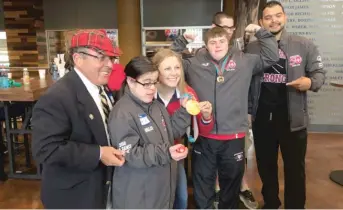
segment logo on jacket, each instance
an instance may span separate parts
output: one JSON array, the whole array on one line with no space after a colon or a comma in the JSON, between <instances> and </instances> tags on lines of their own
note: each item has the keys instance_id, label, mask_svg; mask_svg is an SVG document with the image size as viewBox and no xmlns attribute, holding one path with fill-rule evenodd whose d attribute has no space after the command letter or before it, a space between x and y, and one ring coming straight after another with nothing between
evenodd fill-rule
<instances>
[{"instance_id":1,"label":"logo on jacket","mask_svg":"<svg viewBox=\"0 0 343 210\"><path fill-rule=\"evenodd\" d=\"M165 132L167 128L166 127L166 123L164 118L162 114L161 112L161 123L164 128Z\"/></svg>"},{"instance_id":2,"label":"logo on jacket","mask_svg":"<svg viewBox=\"0 0 343 210\"><path fill-rule=\"evenodd\" d=\"M239 152L239 153L234 154L234 157L237 162L240 161L242 161L244 157L244 156L243 152Z\"/></svg>"},{"instance_id":3,"label":"logo on jacket","mask_svg":"<svg viewBox=\"0 0 343 210\"><path fill-rule=\"evenodd\" d=\"M323 65L321 56L319 56L321 55L317 56L317 61L319 62L318 65L319 68L323 68Z\"/></svg>"},{"instance_id":4,"label":"logo on jacket","mask_svg":"<svg viewBox=\"0 0 343 210\"><path fill-rule=\"evenodd\" d=\"M225 69L228 71L234 71L236 67L236 64L234 60L230 60L227 64Z\"/></svg>"},{"instance_id":5,"label":"logo on jacket","mask_svg":"<svg viewBox=\"0 0 343 210\"><path fill-rule=\"evenodd\" d=\"M161 122L163 127L166 127L166 124L163 116L161 116L162 118L162 122Z\"/></svg>"},{"instance_id":6,"label":"logo on jacket","mask_svg":"<svg viewBox=\"0 0 343 210\"><path fill-rule=\"evenodd\" d=\"M151 122L150 121L148 118L146 114L141 114L140 113L139 118L141 125L144 125L142 126L147 125Z\"/></svg>"},{"instance_id":7,"label":"logo on jacket","mask_svg":"<svg viewBox=\"0 0 343 210\"><path fill-rule=\"evenodd\" d=\"M284 74L276 74L268 73L264 73L264 76L262 82L269 83L286 83L286 75Z\"/></svg>"},{"instance_id":8,"label":"logo on jacket","mask_svg":"<svg viewBox=\"0 0 343 210\"><path fill-rule=\"evenodd\" d=\"M127 153L129 153L129 152L132 147L132 145L131 144L127 144L127 142L125 141L123 141L119 143L119 150L124 151Z\"/></svg>"},{"instance_id":9,"label":"logo on jacket","mask_svg":"<svg viewBox=\"0 0 343 210\"><path fill-rule=\"evenodd\" d=\"M302 62L302 57L299 55L293 55L295 56L290 56L289 63L291 67L295 67L300 65Z\"/></svg>"}]
</instances>

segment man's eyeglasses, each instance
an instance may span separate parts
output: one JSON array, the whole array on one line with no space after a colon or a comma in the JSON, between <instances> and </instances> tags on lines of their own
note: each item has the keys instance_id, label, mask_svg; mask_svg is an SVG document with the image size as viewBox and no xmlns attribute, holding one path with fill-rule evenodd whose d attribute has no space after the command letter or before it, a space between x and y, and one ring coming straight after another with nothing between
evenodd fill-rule
<instances>
[{"instance_id":1,"label":"man's eyeglasses","mask_svg":"<svg viewBox=\"0 0 343 210\"><path fill-rule=\"evenodd\" d=\"M224 25L222 26L215 23L212 23L216 26L222 28L226 30L231 30L231 31L235 30L235 26L228 26Z\"/></svg>"},{"instance_id":2,"label":"man's eyeglasses","mask_svg":"<svg viewBox=\"0 0 343 210\"><path fill-rule=\"evenodd\" d=\"M85 52L77 52L97 59L101 62L107 62L109 60L113 63L115 63L117 58L118 57L111 57L103 55L98 55L100 56L90 54Z\"/></svg>"},{"instance_id":3,"label":"man's eyeglasses","mask_svg":"<svg viewBox=\"0 0 343 210\"><path fill-rule=\"evenodd\" d=\"M154 86L156 87L156 86L159 82L158 81L154 82L146 83L142 83L136 80L135 82L143 86L143 88L147 89L151 89L153 85Z\"/></svg>"}]
</instances>

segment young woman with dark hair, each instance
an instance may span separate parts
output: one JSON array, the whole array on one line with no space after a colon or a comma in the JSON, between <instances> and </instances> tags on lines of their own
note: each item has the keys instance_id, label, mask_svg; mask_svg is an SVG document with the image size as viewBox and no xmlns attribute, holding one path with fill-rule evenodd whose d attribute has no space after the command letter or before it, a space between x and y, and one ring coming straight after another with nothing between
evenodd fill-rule
<instances>
[{"instance_id":1,"label":"young woman with dark hair","mask_svg":"<svg viewBox=\"0 0 343 210\"><path fill-rule=\"evenodd\" d=\"M174 145L174 139L179 138L185 134L191 118L185 108L188 99L182 100L180 109L170 117L166 109L161 103L154 99L159 72L153 66L150 60L146 57L140 56L132 59L125 67L126 79L123 86L124 94L116 104L111 113L109 119L109 127L112 144L119 149L126 152L125 157L126 163L121 167L115 168L113 176L112 195L114 209L140 209L145 208L156 209L169 209L173 208L175 192L177 167L176 161L184 159L188 153L188 149L181 144Z\"/></svg>"}]
</instances>

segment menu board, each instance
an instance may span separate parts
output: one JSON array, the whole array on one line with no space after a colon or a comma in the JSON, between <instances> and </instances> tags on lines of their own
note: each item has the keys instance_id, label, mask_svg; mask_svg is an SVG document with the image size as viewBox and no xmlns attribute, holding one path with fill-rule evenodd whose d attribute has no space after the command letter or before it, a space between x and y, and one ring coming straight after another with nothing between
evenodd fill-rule
<instances>
[{"instance_id":1,"label":"menu board","mask_svg":"<svg viewBox=\"0 0 343 210\"><path fill-rule=\"evenodd\" d=\"M190 26L210 26L213 15L217 12L222 10L222 0L141 0L141 12L143 16L142 23L142 27L167 27Z\"/></svg>"},{"instance_id":2,"label":"menu board","mask_svg":"<svg viewBox=\"0 0 343 210\"><path fill-rule=\"evenodd\" d=\"M343 83L343 56L342 52L343 48L343 41L342 37L343 33L343 24L342 20L343 16L343 0L301 0L297 1L291 0L280 0L284 8L288 18L287 17L286 29L289 33L306 37L314 42L318 47L324 64L324 68L327 72L326 77L326 83L324 84L319 92L315 93L308 91L308 106L310 118L310 124L315 125L331 126L335 127L343 125L343 88L341 88L330 86L330 81L337 81Z\"/></svg>"}]
</instances>

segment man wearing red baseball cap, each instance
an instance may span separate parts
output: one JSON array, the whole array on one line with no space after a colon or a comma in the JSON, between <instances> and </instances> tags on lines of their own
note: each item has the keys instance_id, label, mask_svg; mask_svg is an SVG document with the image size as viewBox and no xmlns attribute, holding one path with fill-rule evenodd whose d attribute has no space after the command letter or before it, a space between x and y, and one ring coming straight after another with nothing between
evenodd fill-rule
<instances>
[{"instance_id":1,"label":"man wearing red baseball cap","mask_svg":"<svg viewBox=\"0 0 343 210\"><path fill-rule=\"evenodd\" d=\"M32 153L38 164L42 164L42 184L41 194L42 202L45 208L63 209L67 208L100 209L106 208L108 193L105 186L110 186L110 178L111 167L106 166L122 166L125 160L124 154L110 145L107 126L107 119L114 102L112 95L108 93L106 87L114 62L121 52L118 48L113 47L111 40L107 37L105 30L80 30L73 35L69 51L70 63L73 70L57 82L39 99L34 108L32 118L33 134Z\"/></svg>"}]
</instances>

